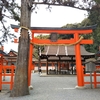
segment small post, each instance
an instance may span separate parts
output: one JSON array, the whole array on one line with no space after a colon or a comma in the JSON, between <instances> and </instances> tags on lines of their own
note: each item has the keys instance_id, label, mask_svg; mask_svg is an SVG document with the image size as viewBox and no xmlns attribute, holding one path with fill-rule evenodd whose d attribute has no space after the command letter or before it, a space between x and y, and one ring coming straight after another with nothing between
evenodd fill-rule
<instances>
[{"instance_id":1,"label":"small post","mask_svg":"<svg viewBox=\"0 0 100 100\"><path fill-rule=\"evenodd\" d=\"M92 71L90 71L90 84L92 90Z\"/></svg>"}]
</instances>

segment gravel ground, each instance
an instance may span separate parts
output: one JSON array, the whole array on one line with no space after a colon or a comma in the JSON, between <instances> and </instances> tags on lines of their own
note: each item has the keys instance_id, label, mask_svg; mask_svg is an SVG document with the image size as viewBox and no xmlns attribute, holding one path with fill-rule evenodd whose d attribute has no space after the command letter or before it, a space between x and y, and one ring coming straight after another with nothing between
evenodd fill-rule
<instances>
[{"instance_id":1,"label":"gravel ground","mask_svg":"<svg viewBox=\"0 0 100 100\"><path fill-rule=\"evenodd\" d=\"M76 89L75 87L77 84L77 80L75 74L73 77L72 75L68 76L58 76L50 77L52 76L46 77L40 77L38 73L32 73L32 83L31 81L33 88L33 90L30 90L30 95L19 97L13 97L15 98L9 97L10 93L8 92L9 90L9 86L7 85L3 85L3 89L0 93L0 100L100 100L100 85L98 85L96 89L92 89L91 90L90 85L85 85L85 88L83 89ZM84 79L87 81L89 81L89 77L88 77ZM98 76L98 81L100 81L100 79Z\"/></svg>"}]
</instances>

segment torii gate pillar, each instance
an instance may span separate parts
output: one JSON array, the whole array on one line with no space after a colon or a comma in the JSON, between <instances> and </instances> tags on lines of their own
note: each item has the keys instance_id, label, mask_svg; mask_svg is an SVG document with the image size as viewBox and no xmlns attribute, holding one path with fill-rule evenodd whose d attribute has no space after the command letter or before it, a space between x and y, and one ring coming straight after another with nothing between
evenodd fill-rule
<instances>
[{"instance_id":1,"label":"torii gate pillar","mask_svg":"<svg viewBox=\"0 0 100 100\"><path fill-rule=\"evenodd\" d=\"M31 84L31 73L32 69L35 69L31 67L33 67L32 61L33 55L33 44L30 43L29 55L29 59L28 72L28 86L32 87ZM32 42L34 41L34 33L32 33L32 40L29 41Z\"/></svg>"},{"instance_id":2,"label":"torii gate pillar","mask_svg":"<svg viewBox=\"0 0 100 100\"><path fill-rule=\"evenodd\" d=\"M75 45L75 49L76 59L76 64L77 78L77 84L76 88L79 88L84 86L84 79L83 74L83 70L81 62L81 55L80 48L80 44L79 43ZM77 42L79 39L79 34L75 33L77 34L74 34L74 37Z\"/></svg>"}]
</instances>

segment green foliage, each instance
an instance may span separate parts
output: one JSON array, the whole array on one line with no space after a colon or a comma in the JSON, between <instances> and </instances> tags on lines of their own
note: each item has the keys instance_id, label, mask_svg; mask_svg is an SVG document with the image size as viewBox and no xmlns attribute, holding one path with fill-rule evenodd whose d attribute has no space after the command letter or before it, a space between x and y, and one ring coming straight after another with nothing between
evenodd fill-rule
<instances>
[{"instance_id":1,"label":"green foliage","mask_svg":"<svg viewBox=\"0 0 100 100\"><path fill-rule=\"evenodd\" d=\"M50 35L45 35L39 34L41 35L38 35L34 38L43 39L49 39L50 37Z\"/></svg>"},{"instance_id":2,"label":"green foliage","mask_svg":"<svg viewBox=\"0 0 100 100\"><path fill-rule=\"evenodd\" d=\"M99 51L98 50L98 46L100 45L100 5L99 7L100 3L100 0L95 0L97 4L94 6L92 8L89 12L89 17L87 18L91 21L88 23L92 25L97 24L97 28L93 31L92 36L92 37L94 41L93 45L90 47L91 50L95 52Z\"/></svg>"},{"instance_id":3,"label":"green foliage","mask_svg":"<svg viewBox=\"0 0 100 100\"><path fill-rule=\"evenodd\" d=\"M96 28L93 32L92 34L85 34L83 35L84 39L93 39L94 43L95 44L89 45L90 44L84 45L87 51L92 52L97 52L98 51L97 47L98 49L99 40L99 36L100 34L98 34L100 31L99 32L100 28ZM92 20L88 18L84 19L81 23L69 24L68 24L62 27L71 28L75 28L84 27L92 25L94 25L94 23L90 21ZM72 34L68 34L66 35L62 35L64 36L60 35L60 38L68 39L73 38L73 35Z\"/></svg>"},{"instance_id":4,"label":"green foliage","mask_svg":"<svg viewBox=\"0 0 100 100\"><path fill-rule=\"evenodd\" d=\"M44 46L36 45L34 45L34 50L33 54L34 58L39 59L39 53L43 51L44 50ZM50 37L50 35L41 35L43 34L37 36L34 38L43 39L49 39Z\"/></svg>"},{"instance_id":5,"label":"green foliage","mask_svg":"<svg viewBox=\"0 0 100 100\"><path fill-rule=\"evenodd\" d=\"M93 0L98 4L100 4L100 0Z\"/></svg>"}]
</instances>

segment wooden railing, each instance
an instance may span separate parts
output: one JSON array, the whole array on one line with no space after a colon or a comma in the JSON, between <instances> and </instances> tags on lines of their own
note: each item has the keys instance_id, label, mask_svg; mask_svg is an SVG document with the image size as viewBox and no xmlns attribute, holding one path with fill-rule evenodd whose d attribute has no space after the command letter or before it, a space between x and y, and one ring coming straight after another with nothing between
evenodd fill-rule
<instances>
[{"instance_id":1,"label":"wooden railing","mask_svg":"<svg viewBox=\"0 0 100 100\"><path fill-rule=\"evenodd\" d=\"M5 66L0 65L0 92L2 89L2 85L5 84L9 84L10 86L10 90L12 90L14 81L14 74L15 66L14 65L8 66L7 65ZM10 77L10 81L5 81L6 76L7 77ZM11 72L10 73L6 73L7 70L11 70Z\"/></svg>"},{"instance_id":2,"label":"wooden railing","mask_svg":"<svg viewBox=\"0 0 100 100\"><path fill-rule=\"evenodd\" d=\"M94 88L97 88L97 84L100 84L100 82L97 81L97 76L100 76L100 66L96 66L96 70L92 73L93 81L92 82L90 81L88 82L84 81L84 84L94 84ZM85 76L83 77L90 76L90 73L87 73L83 75Z\"/></svg>"}]
</instances>

